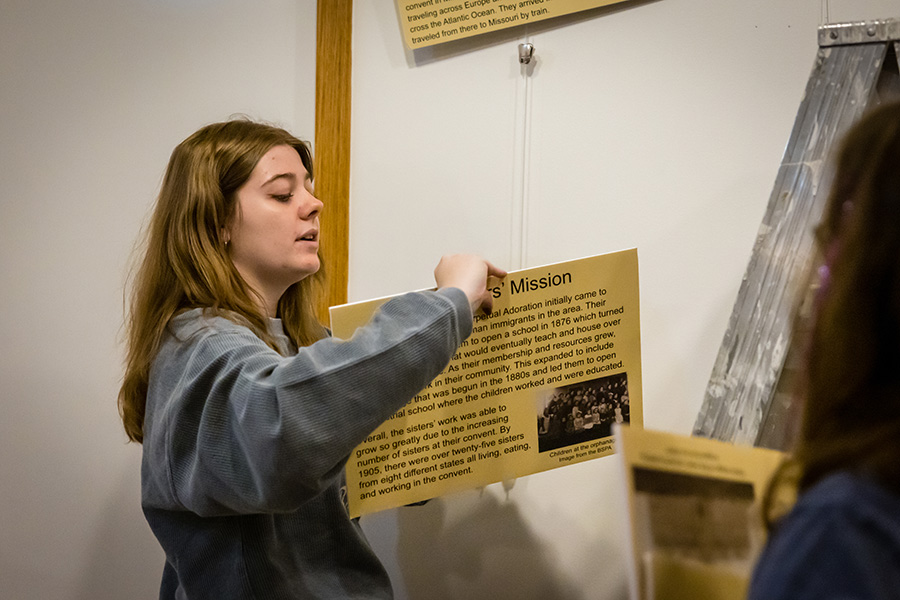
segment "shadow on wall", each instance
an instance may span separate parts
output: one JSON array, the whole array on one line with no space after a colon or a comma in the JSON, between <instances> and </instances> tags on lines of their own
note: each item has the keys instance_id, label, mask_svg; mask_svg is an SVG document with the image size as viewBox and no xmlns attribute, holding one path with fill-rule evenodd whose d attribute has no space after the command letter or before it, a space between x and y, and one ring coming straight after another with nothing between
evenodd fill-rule
<instances>
[{"instance_id":1,"label":"shadow on wall","mask_svg":"<svg viewBox=\"0 0 900 600\"><path fill-rule=\"evenodd\" d=\"M85 562L85 568L79 590L72 597L78 600L109 600L157 598L165 557L148 526L140 508L140 455L138 451L136 462L129 460L122 470L118 483L106 501L91 544L91 555Z\"/></svg>"},{"instance_id":2,"label":"shadow on wall","mask_svg":"<svg viewBox=\"0 0 900 600\"><path fill-rule=\"evenodd\" d=\"M410 600L504 599L527 600L584 600L586 591L578 589L556 570L537 537L530 530L513 502L502 503L494 496L486 493L481 495L470 512L457 522L447 523L447 501L437 498L420 507L400 509L398 517L397 559Z\"/></svg>"}]
</instances>

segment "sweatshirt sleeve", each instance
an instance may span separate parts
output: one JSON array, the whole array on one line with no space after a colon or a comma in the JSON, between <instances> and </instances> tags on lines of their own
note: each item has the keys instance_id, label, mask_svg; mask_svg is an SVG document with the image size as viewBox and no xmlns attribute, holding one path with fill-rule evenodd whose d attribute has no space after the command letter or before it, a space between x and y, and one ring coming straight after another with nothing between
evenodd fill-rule
<instances>
[{"instance_id":1,"label":"sweatshirt sleeve","mask_svg":"<svg viewBox=\"0 0 900 600\"><path fill-rule=\"evenodd\" d=\"M294 357L284 357L272 350L248 329L215 317L216 326L202 328L186 339L165 342L152 368L146 415L142 483L144 504L156 508L191 511L203 516L290 511L322 491L341 471L351 451L441 372L472 329L472 314L463 291L452 288L438 291L407 294L384 304L368 324L358 329L350 340L325 339L303 348Z\"/></svg>"}]
</instances>

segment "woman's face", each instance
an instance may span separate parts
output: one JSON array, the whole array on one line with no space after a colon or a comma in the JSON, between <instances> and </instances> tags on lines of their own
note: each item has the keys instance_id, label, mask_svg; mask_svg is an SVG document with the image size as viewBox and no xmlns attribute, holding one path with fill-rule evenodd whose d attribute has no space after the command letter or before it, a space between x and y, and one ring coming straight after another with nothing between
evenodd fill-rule
<instances>
[{"instance_id":1,"label":"woman's face","mask_svg":"<svg viewBox=\"0 0 900 600\"><path fill-rule=\"evenodd\" d=\"M272 147L258 162L246 183L237 192L237 209L232 223L227 227L225 240L229 242L231 257L236 268L246 282L263 295L270 312L286 289L319 269L319 213L324 205L312 194L312 182L296 150L288 145Z\"/></svg>"}]
</instances>

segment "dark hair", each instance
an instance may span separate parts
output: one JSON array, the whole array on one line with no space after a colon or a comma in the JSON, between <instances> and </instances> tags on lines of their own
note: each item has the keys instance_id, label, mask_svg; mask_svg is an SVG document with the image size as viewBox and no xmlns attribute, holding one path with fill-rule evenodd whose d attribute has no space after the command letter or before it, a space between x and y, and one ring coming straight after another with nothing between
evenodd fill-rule
<instances>
[{"instance_id":1,"label":"dark hair","mask_svg":"<svg viewBox=\"0 0 900 600\"><path fill-rule=\"evenodd\" d=\"M835 176L823 219L816 233L825 260L824 280L811 329L801 386L802 422L792 457L773 479L773 488L788 480L787 472L796 476L797 492L803 492L829 474L845 469L869 474L888 486L900 488L900 102L879 106L864 116L845 136L837 156Z\"/></svg>"}]
</instances>

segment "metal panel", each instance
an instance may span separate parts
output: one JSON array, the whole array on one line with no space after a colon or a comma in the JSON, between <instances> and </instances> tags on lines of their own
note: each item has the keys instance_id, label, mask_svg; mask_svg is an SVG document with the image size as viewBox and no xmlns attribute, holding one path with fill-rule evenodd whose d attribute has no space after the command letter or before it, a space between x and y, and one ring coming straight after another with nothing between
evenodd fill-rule
<instances>
[{"instance_id":1,"label":"metal panel","mask_svg":"<svg viewBox=\"0 0 900 600\"><path fill-rule=\"evenodd\" d=\"M757 442L763 417L767 414L789 351L796 304L800 294L808 285L815 255L813 228L821 216L832 178L829 159L833 145L872 101L885 58L888 43L826 47L820 49L779 171L745 276L694 427L694 434L738 443L753 444Z\"/></svg>"},{"instance_id":2,"label":"metal panel","mask_svg":"<svg viewBox=\"0 0 900 600\"><path fill-rule=\"evenodd\" d=\"M866 44L876 42L886 42L900 39L900 19L884 19L862 22L825 25L819 28L818 37L820 47L856 44Z\"/></svg>"}]
</instances>

